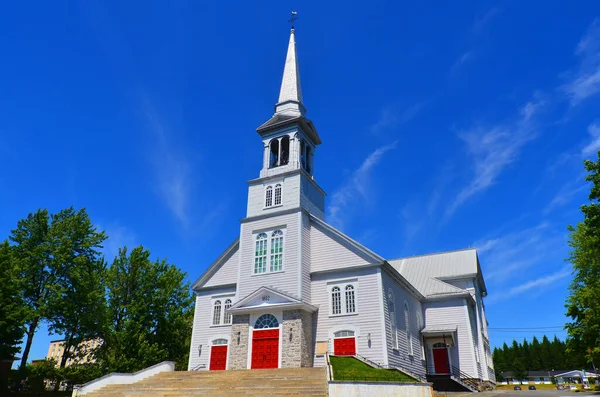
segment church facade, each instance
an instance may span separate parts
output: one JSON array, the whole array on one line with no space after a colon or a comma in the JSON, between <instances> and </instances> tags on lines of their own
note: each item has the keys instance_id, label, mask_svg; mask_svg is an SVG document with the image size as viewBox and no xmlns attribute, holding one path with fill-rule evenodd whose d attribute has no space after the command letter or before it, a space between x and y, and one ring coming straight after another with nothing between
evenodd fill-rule
<instances>
[{"instance_id":1,"label":"church facade","mask_svg":"<svg viewBox=\"0 0 600 397\"><path fill-rule=\"evenodd\" d=\"M189 370L214 370L325 366L326 353L364 357L385 367L396 367L423 379L429 374L449 374L459 370L473 378L495 383L483 298L486 290L476 251L471 249L399 259L386 259L334 228L325 221L325 192L314 180L314 156L321 139L314 125L305 115L296 53L295 34L292 28L280 92L274 115L256 130L263 141L262 166L258 178L249 181L247 216L241 220L239 236L193 285L196 301L189 365Z\"/></svg>"}]
</instances>

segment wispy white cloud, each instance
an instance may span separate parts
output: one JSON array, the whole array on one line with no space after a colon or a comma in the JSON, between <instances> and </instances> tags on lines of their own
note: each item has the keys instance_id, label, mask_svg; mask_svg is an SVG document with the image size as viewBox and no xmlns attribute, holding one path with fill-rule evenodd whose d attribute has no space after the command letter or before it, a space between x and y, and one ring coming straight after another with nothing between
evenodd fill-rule
<instances>
[{"instance_id":1,"label":"wispy white cloud","mask_svg":"<svg viewBox=\"0 0 600 397\"><path fill-rule=\"evenodd\" d=\"M137 243L137 236L132 230L118 223L110 223L106 225L99 224L97 229L106 231L108 238L104 243L104 247L103 251L106 259L110 264L118 253L119 248L126 246L130 248Z\"/></svg>"},{"instance_id":2,"label":"wispy white cloud","mask_svg":"<svg viewBox=\"0 0 600 397\"><path fill-rule=\"evenodd\" d=\"M158 195L167 207L180 222L186 227L189 222L190 199L192 183L191 166L186 156L183 151L174 147L163 122L153 103L148 96L143 96L143 109L149 125L155 137L155 142L152 146L149 156L153 165L156 179L156 190Z\"/></svg>"},{"instance_id":3,"label":"wispy white cloud","mask_svg":"<svg viewBox=\"0 0 600 397\"><path fill-rule=\"evenodd\" d=\"M521 284L511 288L501 294L497 294L493 295L486 301L488 304L497 302L508 299L508 298L523 294L532 290L539 292L561 281L565 278L571 275L571 270L569 266L567 266L558 271L530 281Z\"/></svg>"},{"instance_id":4,"label":"wispy white cloud","mask_svg":"<svg viewBox=\"0 0 600 397\"><path fill-rule=\"evenodd\" d=\"M522 108L518 117L513 123L490 126L477 126L467 131L460 132L459 136L467 146L467 151L473 164L471 179L458 193L447 209L445 216L445 220L449 219L459 207L475 195L482 192L494 184L497 178L505 168L517 159L523 146L538 136L533 119L542 102L529 102Z\"/></svg>"},{"instance_id":5,"label":"wispy white cloud","mask_svg":"<svg viewBox=\"0 0 600 397\"><path fill-rule=\"evenodd\" d=\"M451 71L453 75L457 74L461 67L463 67L463 66L474 58L474 50L469 50L471 51L467 51L457 58L457 59L452 66Z\"/></svg>"},{"instance_id":6,"label":"wispy white cloud","mask_svg":"<svg viewBox=\"0 0 600 397\"><path fill-rule=\"evenodd\" d=\"M485 278L494 286L498 286L514 276L515 272L521 272L540 263L554 260L564 253L565 240L562 229L558 230L548 223L543 222L534 226L510 231L501 235L492 235L473 244L483 259Z\"/></svg>"},{"instance_id":7,"label":"wispy white cloud","mask_svg":"<svg viewBox=\"0 0 600 397\"><path fill-rule=\"evenodd\" d=\"M373 170L387 152L394 150L398 142L396 142L380 147L375 150L368 155L357 169L353 171L345 183L333 193L327 210L330 223L339 228L343 228L351 207L359 203L364 203L369 204L371 199L372 193L370 190L372 174Z\"/></svg>"},{"instance_id":8,"label":"wispy white cloud","mask_svg":"<svg viewBox=\"0 0 600 397\"><path fill-rule=\"evenodd\" d=\"M417 102L405 108L403 108L397 104L386 105L381 111L378 119L371 127L371 133L377 134L408 122L415 118L422 110L426 104L425 102Z\"/></svg>"},{"instance_id":9,"label":"wispy white cloud","mask_svg":"<svg viewBox=\"0 0 600 397\"><path fill-rule=\"evenodd\" d=\"M571 105L575 106L584 100L596 94L600 91L600 19L596 18L589 27L586 34L580 41L577 46L575 53L580 59L580 63L576 71L567 73L568 79L567 83L562 87L563 91L569 96Z\"/></svg>"},{"instance_id":10,"label":"wispy white cloud","mask_svg":"<svg viewBox=\"0 0 600 397\"><path fill-rule=\"evenodd\" d=\"M501 11L499 7L493 7L488 10L483 14L476 18L472 29L475 34L481 33L484 30L490 25L491 21L499 15Z\"/></svg>"},{"instance_id":11,"label":"wispy white cloud","mask_svg":"<svg viewBox=\"0 0 600 397\"><path fill-rule=\"evenodd\" d=\"M588 133L591 137L591 141L585 145L581 152L582 157L596 156L600 148L600 124L596 123L589 124L588 129Z\"/></svg>"},{"instance_id":12,"label":"wispy white cloud","mask_svg":"<svg viewBox=\"0 0 600 397\"><path fill-rule=\"evenodd\" d=\"M556 209L565 205L571 202L574 197L580 192L589 188L587 184L585 183L584 178L586 174L584 173L575 178L571 178L564 183L552 199L544 209L542 214L547 215Z\"/></svg>"}]
</instances>

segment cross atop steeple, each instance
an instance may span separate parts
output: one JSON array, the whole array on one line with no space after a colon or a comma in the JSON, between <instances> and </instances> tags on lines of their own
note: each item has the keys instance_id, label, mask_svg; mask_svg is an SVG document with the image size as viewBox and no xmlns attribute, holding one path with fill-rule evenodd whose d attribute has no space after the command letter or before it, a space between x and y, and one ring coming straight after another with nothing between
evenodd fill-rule
<instances>
[{"instance_id":1,"label":"cross atop steeple","mask_svg":"<svg viewBox=\"0 0 600 397\"><path fill-rule=\"evenodd\" d=\"M294 25L296 20L298 19L296 11L291 11L291 18L288 22L292 23L291 24L292 30L294 29Z\"/></svg>"}]
</instances>

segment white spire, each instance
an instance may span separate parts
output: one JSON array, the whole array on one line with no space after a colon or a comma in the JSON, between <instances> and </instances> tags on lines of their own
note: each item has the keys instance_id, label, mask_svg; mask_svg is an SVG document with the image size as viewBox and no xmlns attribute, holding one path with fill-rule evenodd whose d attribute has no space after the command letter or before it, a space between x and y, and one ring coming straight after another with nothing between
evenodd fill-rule
<instances>
[{"instance_id":1,"label":"white spire","mask_svg":"<svg viewBox=\"0 0 600 397\"><path fill-rule=\"evenodd\" d=\"M298 114L304 114L305 110L302 104L302 95L299 71L296 53L295 38L294 28L291 29L289 43L280 92L279 99L275 107L275 113Z\"/></svg>"}]
</instances>

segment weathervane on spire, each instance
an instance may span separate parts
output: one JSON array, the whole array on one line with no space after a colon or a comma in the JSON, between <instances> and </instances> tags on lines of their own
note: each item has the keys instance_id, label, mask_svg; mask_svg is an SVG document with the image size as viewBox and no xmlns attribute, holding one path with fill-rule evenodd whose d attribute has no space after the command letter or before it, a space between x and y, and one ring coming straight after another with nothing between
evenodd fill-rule
<instances>
[{"instance_id":1,"label":"weathervane on spire","mask_svg":"<svg viewBox=\"0 0 600 397\"><path fill-rule=\"evenodd\" d=\"M298 19L296 11L291 11L292 17L291 15L291 19L287 22L290 22L291 24L292 29L294 29L294 25L296 20Z\"/></svg>"}]
</instances>

